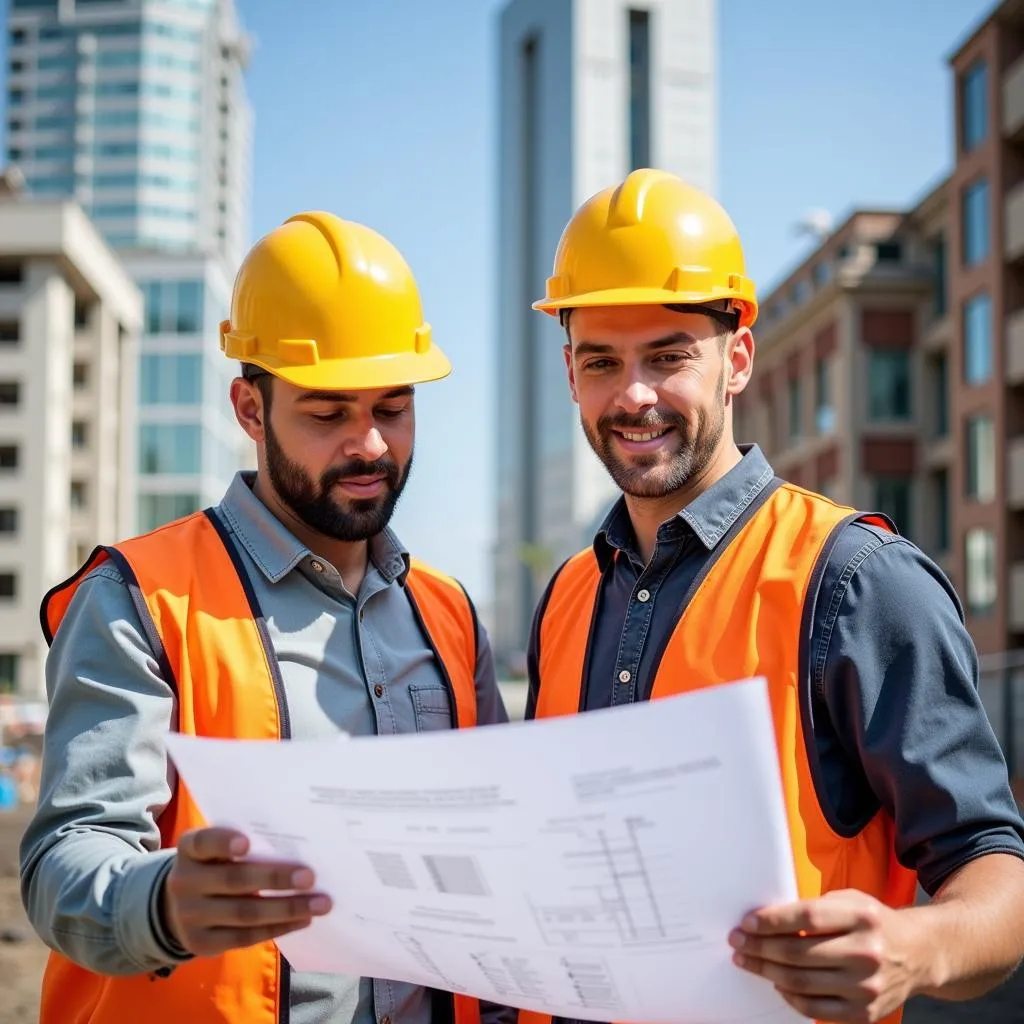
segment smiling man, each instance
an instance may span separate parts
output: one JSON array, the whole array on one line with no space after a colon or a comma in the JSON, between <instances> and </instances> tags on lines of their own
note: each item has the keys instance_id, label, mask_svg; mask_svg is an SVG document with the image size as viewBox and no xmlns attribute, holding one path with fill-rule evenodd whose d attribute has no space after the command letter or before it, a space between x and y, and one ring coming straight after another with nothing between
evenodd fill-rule
<instances>
[{"instance_id":1,"label":"smiling man","mask_svg":"<svg viewBox=\"0 0 1024 1024\"><path fill-rule=\"evenodd\" d=\"M243 364L230 395L237 421L257 446L258 470L237 475L218 506L112 547L99 549L73 578L46 596L41 613L51 648L47 666L49 705L39 806L22 844L22 895L33 925L53 950L42 987L42 1024L111 1023L137 1019L205 1024L479 1024L481 1007L471 1000L388 980L290 972L272 940L328 912L331 905L304 864L248 861L248 836L207 827L175 777L163 743L168 730L221 738L308 739L446 729L506 721L487 638L465 593L455 581L411 559L388 525L410 471L414 444L414 384L446 377L451 365L432 341L413 276L397 249L374 231L323 212L296 215L256 244L239 272L220 344L226 356ZM485 1022L504 1012L488 1004Z\"/></svg>"},{"instance_id":2,"label":"smiling man","mask_svg":"<svg viewBox=\"0 0 1024 1024\"><path fill-rule=\"evenodd\" d=\"M1005 979L1024 953L1024 830L1008 785L1006 767L977 693L977 659L955 592L938 568L882 518L846 508L778 479L757 446L736 446L732 406L753 375L757 302L734 225L716 202L667 173L641 169L584 204L564 231L545 298L534 307L560 317L569 337L564 351L570 387L589 442L623 494L590 546L558 570L539 605L531 638L529 718L571 714L763 676L767 678L800 899L789 905L757 908L721 943L739 967L767 979L800 1013L821 1021L896 1021L907 998L919 993L964 1000ZM918 881L934 897L929 906L913 906ZM702 842L701 823L694 823L692 842Z\"/></svg>"}]
</instances>

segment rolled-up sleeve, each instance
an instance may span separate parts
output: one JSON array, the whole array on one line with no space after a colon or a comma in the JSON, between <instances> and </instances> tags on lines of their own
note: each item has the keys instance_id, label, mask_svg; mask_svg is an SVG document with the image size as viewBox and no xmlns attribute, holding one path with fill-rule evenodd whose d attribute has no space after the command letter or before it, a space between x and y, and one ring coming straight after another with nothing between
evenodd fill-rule
<instances>
[{"instance_id":1,"label":"rolled-up sleeve","mask_svg":"<svg viewBox=\"0 0 1024 1024\"><path fill-rule=\"evenodd\" d=\"M172 795L164 738L175 719L175 693L161 675L128 592L115 568L107 563L82 582L53 641L45 669L49 702L38 807L21 844L21 881L24 906L37 933L50 946L87 970L106 975L134 974L169 967L187 957L164 933L157 916L157 896L174 850L161 850L157 819Z\"/></svg>"},{"instance_id":2,"label":"rolled-up sleeve","mask_svg":"<svg viewBox=\"0 0 1024 1024\"><path fill-rule=\"evenodd\" d=\"M962 618L959 599L943 572L914 545L857 525L837 548L830 568L834 586L824 588L812 648L816 654L812 677L822 690L837 743L821 764L833 806L845 823L862 820L881 804L896 822L896 853L902 863L917 871L922 888L933 894L954 871L973 859L994 852L1024 857L1024 828L1010 787L1004 758L978 693L978 657ZM819 748L828 753L827 737L819 736ZM816 735L828 728L816 723Z\"/></svg>"}]
</instances>

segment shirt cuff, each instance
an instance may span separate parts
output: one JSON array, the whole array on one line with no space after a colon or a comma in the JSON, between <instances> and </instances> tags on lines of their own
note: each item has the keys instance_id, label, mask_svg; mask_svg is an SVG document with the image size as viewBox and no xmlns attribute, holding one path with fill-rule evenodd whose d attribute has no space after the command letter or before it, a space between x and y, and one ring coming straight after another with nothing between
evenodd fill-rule
<instances>
[{"instance_id":1,"label":"shirt cuff","mask_svg":"<svg viewBox=\"0 0 1024 1024\"><path fill-rule=\"evenodd\" d=\"M176 851L168 848L136 858L125 866L116 898L115 923L119 944L126 955L136 962L141 969L148 971L175 966L192 958L191 954L172 939L160 913L160 899L165 878L173 865Z\"/></svg>"}]
</instances>

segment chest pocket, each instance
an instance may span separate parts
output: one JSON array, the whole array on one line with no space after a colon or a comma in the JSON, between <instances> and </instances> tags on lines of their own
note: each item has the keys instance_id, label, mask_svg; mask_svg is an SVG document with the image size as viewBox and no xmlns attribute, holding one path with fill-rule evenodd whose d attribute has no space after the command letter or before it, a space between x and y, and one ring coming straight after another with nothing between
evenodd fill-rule
<instances>
[{"instance_id":1,"label":"chest pocket","mask_svg":"<svg viewBox=\"0 0 1024 1024\"><path fill-rule=\"evenodd\" d=\"M447 690L441 683L430 683L412 683L409 688L412 701L416 731L421 732L453 728L451 699Z\"/></svg>"}]
</instances>

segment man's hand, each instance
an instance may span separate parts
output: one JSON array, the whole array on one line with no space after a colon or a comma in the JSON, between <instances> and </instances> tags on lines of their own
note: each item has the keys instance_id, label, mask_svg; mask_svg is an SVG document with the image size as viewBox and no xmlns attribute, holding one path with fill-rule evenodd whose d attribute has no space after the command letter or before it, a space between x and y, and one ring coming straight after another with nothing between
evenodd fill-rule
<instances>
[{"instance_id":1,"label":"man's hand","mask_svg":"<svg viewBox=\"0 0 1024 1024\"><path fill-rule=\"evenodd\" d=\"M216 955L230 949L249 946L308 926L314 917L328 913L331 905L328 896L308 893L315 881L313 871L299 864L241 862L250 847L245 836L227 828L207 828L184 833L179 840L175 862L165 879L160 904L165 925L178 943L193 954L203 956ZM264 892L301 890L299 895L260 895Z\"/></svg>"},{"instance_id":2,"label":"man's hand","mask_svg":"<svg viewBox=\"0 0 1024 1024\"><path fill-rule=\"evenodd\" d=\"M904 1004L922 985L923 971L916 959L906 917L860 891L842 890L811 900L761 909L748 915L741 927L730 935L735 964L772 982L786 1001L807 1018L837 1022L877 1022Z\"/></svg>"}]
</instances>

